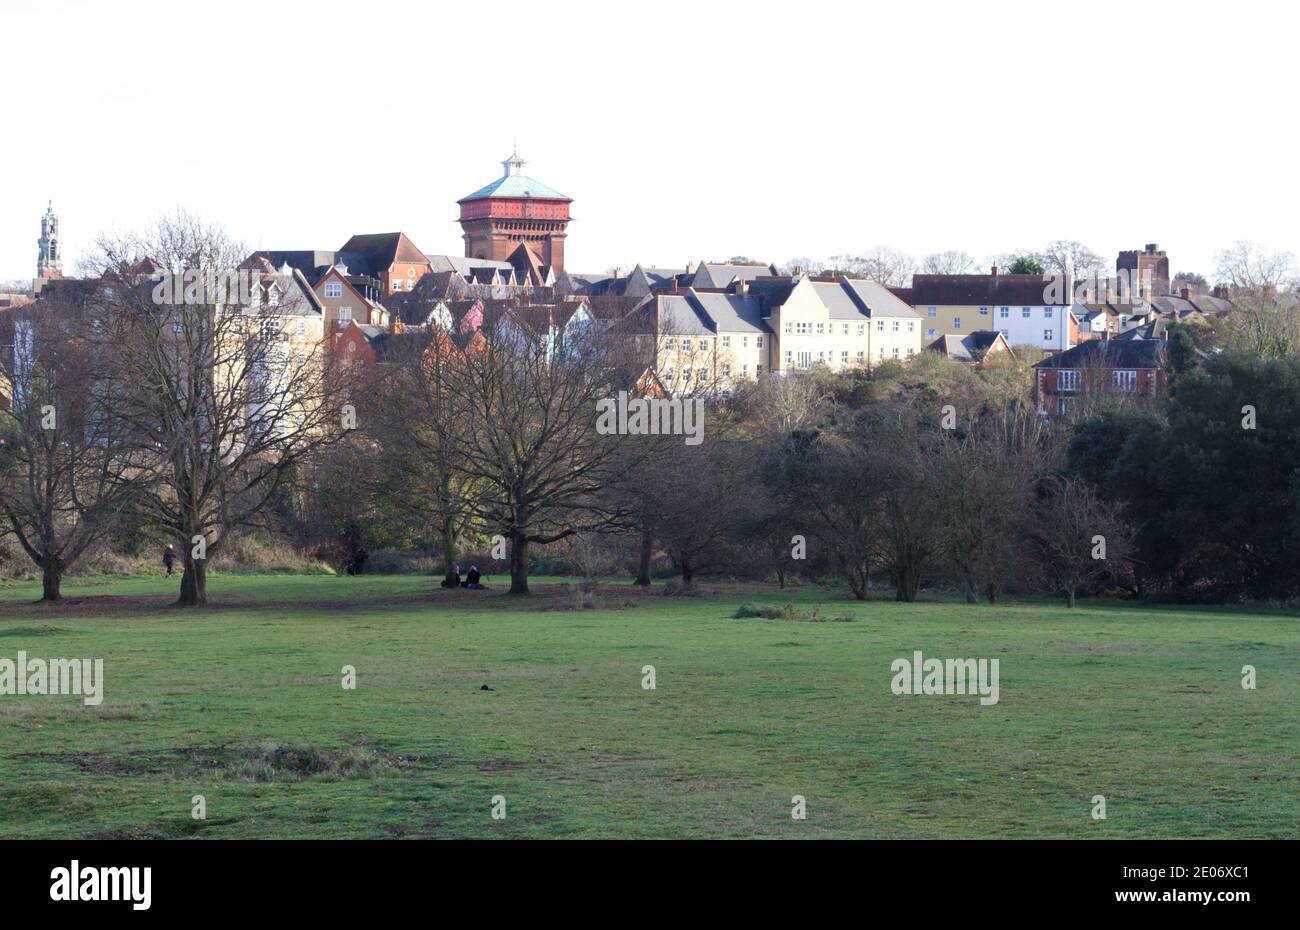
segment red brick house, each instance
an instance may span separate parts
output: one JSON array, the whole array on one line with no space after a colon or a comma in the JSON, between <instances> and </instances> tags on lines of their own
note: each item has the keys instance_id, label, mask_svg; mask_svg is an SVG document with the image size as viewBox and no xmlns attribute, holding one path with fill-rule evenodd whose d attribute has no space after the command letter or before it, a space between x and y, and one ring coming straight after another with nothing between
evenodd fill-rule
<instances>
[{"instance_id":1,"label":"red brick house","mask_svg":"<svg viewBox=\"0 0 1300 930\"><path fill-rule=\"evenodd\" d=\"M430 261L412 241L401 232L355 235L337 253L336 263L341 262L353 273L370 276L379 280L384 295L412 290L421 278L432 270Z\"/></svg>"},{"instance_id":2,"label":"red brick house","mask_svg":"<svg viewBox=\"0 0 1300 930\"><path fill-rule=\"evenodd\" d=\"M1164 395L1167 388L1166 363L1166 343L1162 340L1131 339L1127 340L1101 340L1093 339L1035 364L1035 398L1039 413L1051 417L1067 415L1088 400L1104 395L1118 395L1142 402Z\"/></svg>"}]
</instances>

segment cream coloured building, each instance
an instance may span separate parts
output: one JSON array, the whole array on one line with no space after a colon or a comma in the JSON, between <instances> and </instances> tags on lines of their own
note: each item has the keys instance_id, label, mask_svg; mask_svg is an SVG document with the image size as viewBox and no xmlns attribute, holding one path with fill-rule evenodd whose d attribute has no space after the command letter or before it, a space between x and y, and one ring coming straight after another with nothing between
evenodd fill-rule
<instances>
[{"instance_id":1,"label":"cream coloured building","mask_svg":"<svg viewBox=\"0 0 1300 930\"><path fill-rule=\"evenodd\" d=\"M655 371L664 387L675 393L725 389L767 373L784 374L820 366L835 370L870 367L885 361L911 359L921 351L921 324L914 310L879 283L863 279L798 276L760 276L748 281L736 279L727 290L687 288L683 291L654 293L628 318L627 327L655 339Z\"/></svg>"}]
</instances>

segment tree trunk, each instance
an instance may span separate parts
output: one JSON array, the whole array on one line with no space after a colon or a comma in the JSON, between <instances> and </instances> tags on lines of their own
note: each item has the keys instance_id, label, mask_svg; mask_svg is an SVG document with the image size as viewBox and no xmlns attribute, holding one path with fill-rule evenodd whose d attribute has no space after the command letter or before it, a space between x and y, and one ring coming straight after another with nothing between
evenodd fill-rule
<instances>
[{"instance_id":1,"label":"tree trunk","mask_svg":"<svg viewBox=\"0 0 1300 930\"><path fill-rule=\"evenodd\" d=\"M1076 606L1076 591L1074 587L1069 587L1067 590L1067 608L1073 608Z\"/></svg>"},{"instance_id":2,"label":"tree trunk","mask_svg":"<svg viewBox=\"0 0 1300 930\"><path fill-rule=\"evenodd\" d=\"M653 538L647 531L641 534L638 569L634 584L638 586L651 586L651 568L653 548Z\"/></svg>"},{"instance_id":3,"label":"tree trunk","mask_svg":"<svg viewBox=\"0 0 1300 930\"><path fill-rule=\"evenodd\" d=\"M965 585L965 595L966 603L971 604L978 604L977 586L973 579L967 578Z\"/></svg>"},{"instance_id":4,"label":"tree trunk","mask_svg":"<svg viewBox=\"0 0 1300 930\"><path fill-rule=\"evenodd\" d=\"M514 531L511 535L509 559L510 563L511 583L509 594L528 594L528 543L527 538L522 532Z\"/></svg>"},{"instance_id":5,"label":"tree trunk","mask_svg":"<svg viewBox=\"0 0 1300 930\"><path fill-rule=\"evenodd\" d=\"M450 520L444 520L442 527L442 552L444 559L444 580L449 586L452 582L455 564L455 540Z\"/></svg>"},{"instance_id":6,"label":"tree trunk","mask_svg":"<svg viewBox=\"0 0 1300 930\"><path fill-rule=\"evenodd\" d=\"M989 582L987 586L986 593L987 599L989 604L994 604L996 601L998 590L996 582Z\"/></svg>"},{"instance_id":7,"label":"tree trunk","mask_svg":"<svg viewBox=\"0 0 1300 930\"><path fill-rule=\"evenodd\" d=\"M42 575L43 591L42 600L46 602L53 602L61 599L60 587L63 568L60 560L56 557L48 557L45 561Z\"/></svg>"},{"instance_id":8,"label":"tree trunk","mask_svg":"<svg viewBox=\"0 0 1300 930\"><path fill-rule=\"evenodd\" d=\"M777 566L776 572L778 578L779 590L785 590L785 572L783 568Z\"/></svg>"},{"instance_id":9,"label":"tree trunk","mask_svg":"<svg viewBox=\"0 0 1300 930\"><path fill-rule=\"evenodd\" d=\"M681 562L681 577L684 590L692 587L694 570L688 560L684 559Z\"/></svg>"},{"instance_id":10,"label":"tree trunk","mask_svg":"<svg viewBox=\"0 0 1300 930\"><path fill-rule=\"evenodd\" d=\"M910 603L915 601L919 587L919 578L917 573L909 567L904 567L897 570L896 575L896 601Z\"/></svg>"},{"instance_id":11,"label":"tree trunk","mask_svg":"<svg viewBox=\"0 0 1300 930\"><path fill-rule=\"evenodd\" d=\"M192 555L190 549L186 548L180 594L175 606L188 607L207 607L206 588L206 559L195 559Z\"/></svg>"}]
</instances>

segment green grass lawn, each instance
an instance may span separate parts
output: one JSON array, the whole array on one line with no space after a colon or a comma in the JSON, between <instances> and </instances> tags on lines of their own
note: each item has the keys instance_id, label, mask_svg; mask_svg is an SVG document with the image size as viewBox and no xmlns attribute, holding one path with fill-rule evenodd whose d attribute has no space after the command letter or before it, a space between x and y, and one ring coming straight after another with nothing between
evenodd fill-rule
<instances>
[{"instance_id":1,"label":"green grass lawn","mask_svg":"<svg viewBox=\"0 0 1300 930\"><path fill-rule=\"evenodd\" d=\"M527 600L489 592L440 592L431 578L217 575L210 580L211 610L185 613L166 607L176 588L166 579L69 579L60 607L35 605L40 585L0 585L0 657L102 657L106 696L97 708L76 697L0 695L0 837L152 837L1297 837L1300 831L1300 620L1294 613L1088 604L1071 611L1054 604L857 603L830 589L731 586L699 599L670 598L613 590L594 611L556 610L562 598L544 584ZM987 708L971 696L894 696L889 664L917 649L932 657L999 658L1001 701ZM786 604L826 621L730 619L739 604ZM1258 668L1258 690L1242 690L1241 667ZM807 820L791 820L791 796L807 798ZM1091 798L1105 795L1108 819L1093 820ZM195 794L206 797L207 820L189 816ZM656 666L657 689L642 689L642 666ZM340 687L344 664L357 669L356 690ZM506 819L490 817L495 795L506 798Z\"/></svg>"}]
</instances>

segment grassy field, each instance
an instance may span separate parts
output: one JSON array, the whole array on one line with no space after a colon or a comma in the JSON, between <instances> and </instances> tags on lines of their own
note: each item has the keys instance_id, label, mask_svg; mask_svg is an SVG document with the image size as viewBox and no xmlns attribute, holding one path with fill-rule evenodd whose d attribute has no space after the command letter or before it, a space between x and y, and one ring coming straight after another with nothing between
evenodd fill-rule
<instances>
[{"instance_id":1,"label":"grassy field","mask_svg":"<svg viewBox=\"0 0 1300 930\"><path fill-rule=\"evenodd\" d=\"M810 587L793 594L759 586L718 587L706 598L666 598L613 587L596 610L570 611L553 585L522 601L493 592L441 592L428 577L219 576L209 582L215 607L199 613L168 609L175 585L162 579L69 580L65 605L33 605L39 585L0 585L0 657L103 657L106 682L103 704L88 708L75 696L0 696L0 837L1295 837L1300 834L1300 617L1283 612L1177 609L1107 603L1068 610L1053 604L855 603L836 591ZM894 696L889 664L917 649L929 656L1000 658L1001 702L987 708L969 696ZM731 619L738 604L794 605L803 619ZM1241 667L1258 668L1259 689L1242 690ZM791 820L791 796L807 798L807 820ZM207 820L191 819L191 796L206 797ZM656 666L657 689L642 689L642 666ZM340 687L344 664L357 669L356 690ZM1107 820L1090 817L1096 794L1106 796ZM496 795L506 798L506 818L490 817Z\"/></svg>"}]
</instances>

